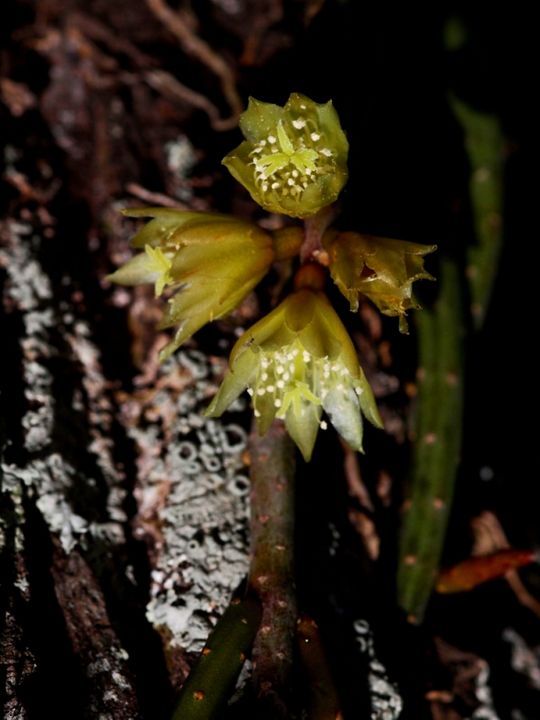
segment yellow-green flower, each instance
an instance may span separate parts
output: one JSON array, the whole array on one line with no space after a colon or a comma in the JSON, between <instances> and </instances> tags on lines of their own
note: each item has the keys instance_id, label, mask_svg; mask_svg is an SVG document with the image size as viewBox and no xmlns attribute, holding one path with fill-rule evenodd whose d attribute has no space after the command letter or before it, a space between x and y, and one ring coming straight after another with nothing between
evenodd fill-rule
<instances>
[{"instance_id":1,"label":"yellow-green flower","mask_svg":"<svg viewBox=\"0 0 540 720\"><path fill-rule=\"evenodd\" d=\"M268 211L301 218L309 216L335 201L347 179L347 165L348 143L332 103L319 104L300 94L292 93L284 107L250 98L248 108L240 117L240 127L246 139L240 146L226 156L223 162L235 178L248 190L255 201Z\"/></svg>"},{"instance_id":2,"label":"yellow-green flower","mask_svg":"<svg viewBox=\"0 0 540 720\"><path fill-rule=\"evenodd\" d=\"M359 364L354 346L345 328L323 292L309 288L303 288L289 295L279 306L258 322L238 340L230 355L230 369L206 414L218 417L246 388L251 397L259 433L264 435L275 417L283 419L289 433L300 449L306 461L310 459L319 427L325 427L326 423L321 420L323 409L337 430L354 449L361 450L363 433L362 412L376 427L382 424L371 389Z\"/></svg>"},{"instance_id":3,"label":"yellow-green flower","mask_svg":"<svg viewBox=\"0 0 540 720\"><path fill-rule=\"evenodd\" d=\"M328 231L323 238L323 246L328 253L331 276L342 293L349 300L351 311L357 311L359 303L359 295L364 294L376 305L383 314L390 316L399 316L400 331L407 333L406 311L420 307L413 295L413 282L422 279L434 279L424 268L424 256L436 250L436 245L425 245L349 232Z\"/></svg>"},{"instance_id":4,"label":"yellow-green flower","mask_svg":"<svg viewBox=\"0 0 540 720\"><path fill-rule=\"evenodd\" d=\"M203 325L232 311L263 277L274 258L271 237L257 226L226 215L182 211L168 208L146 208L124 211L130 217L153 217L132 240L133 247L144 250L108 277L112 281L123 285L154 284L156 295L160 295L168 287L174 291L159 327L167 328L179 325L174 338L161 350L160 359L165 359Z\"/></svg>"}]
</instances>

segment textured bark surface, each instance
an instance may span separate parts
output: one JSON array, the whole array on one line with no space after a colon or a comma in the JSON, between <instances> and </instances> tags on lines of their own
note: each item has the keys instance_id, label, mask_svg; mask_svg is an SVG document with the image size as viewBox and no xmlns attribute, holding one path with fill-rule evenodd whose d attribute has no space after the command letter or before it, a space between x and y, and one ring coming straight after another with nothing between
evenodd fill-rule
<instances>
[{"instance_id":1,"label":"textured bark surface","mask_svg":"<svg viewBox=\"0 0 540 720\"><path fill-rule=\"evenodd\" d=\"M187 176L197 152L181 130L194 110L189 101L152 90L159 61L137 47L139 43L170 43L171 39L149 10L119 3L15 3L2 87L3 114L8 132L3 176L7 214L1 226L3 372L2 377L2 679L5 689L3 718L31 718L44 711L59 717L115 718L166 717L192 659L247 570L247 479L244 454L246 439L243 405L223 423L200 419L225 364L191 348L161 369L155 356L157 306L146 289L135 293L135 304L125 290L112 291L103 280L104 274L127 257L130 228L118 216L119 206L154 203L206 207L206 200L195 198ZM161 178L163 195L148 196L140 183L146 173ZM160 86L174 87L173 78L161 71Z\"/></svg>"}]
</instances>

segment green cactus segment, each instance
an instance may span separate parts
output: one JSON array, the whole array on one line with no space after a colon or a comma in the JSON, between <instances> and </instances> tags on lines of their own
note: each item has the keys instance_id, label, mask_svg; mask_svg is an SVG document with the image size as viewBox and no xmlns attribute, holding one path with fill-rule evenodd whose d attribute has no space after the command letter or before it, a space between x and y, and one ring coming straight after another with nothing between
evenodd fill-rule
<instances>
[{"instance_id":1,"label":"green cactus segment","mask_svg":"<svg viewBox=\"0 0 540 720\"><path fill-rule=\"evenodd\" d=\"M398 601L411 622L421 622L431 593L439 565L460 457L462 430L463 392L463 326L459 267L453 260L446 258L441 261L439 296L434 306L419 313L417 319L419 346L419 369L415 437L411 467L410 497L405 502L401 532L398 575Z\"/></svg>"},{"instance_id":2,"label":"green cactus segment","mask_svg":"<svg viewBox=\"0 0 540 720\"><path fill-rule=\"evenodd\" d=\"M497 271L503 240L503 196L504 140L499 121L495 116L476 111L453 95L449 95L452 109L464 132L465 146L468 155L470 167L470 180L469 189L474 221L475 244L469 247L467 254L467 275L470 285L472 317L476 328L480 328L484 321Z\"/></svg>"},{"instance_id":3,"label":"green cactus segment","mask_svg":"<svg viewBox=\"0 0 540 720\"><path fill-rule=\"evenodd\" d=\"M229 697L255 637L261 618L261 606L255 597L249 597L243 600L233 600L213 630L200 656L183 686L171 720L210 720L217 717L219 712Z\"/></svg>"}]
</instances>

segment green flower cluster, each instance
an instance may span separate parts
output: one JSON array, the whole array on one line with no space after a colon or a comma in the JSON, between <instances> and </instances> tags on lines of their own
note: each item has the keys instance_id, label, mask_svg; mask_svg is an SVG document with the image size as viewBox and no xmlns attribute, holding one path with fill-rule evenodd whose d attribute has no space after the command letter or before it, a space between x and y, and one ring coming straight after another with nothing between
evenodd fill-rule
<instances>
[{"instance_id":1,"label":"green flower cluster","mask_svg":"<svg viewBox=\"0 0 540 720\"><path fill-rule=\"evenodd\" d=\"M206 414L219 417L243 391L249 392L259 432L264 435L275 417L283 420L306 460L310 459L319 428L327 428L323 413L351 447L362 451L363 415L375 426L383 426L376 405L350 336L324 292L327 270L312 257L295 274L295 289L278 306L242 335L231 352L229 370ZM292 226L272 233L232 216L161 208L148 208L125 211L126 216L152 218L133 238L132 246L141 251L108 278L122 285L154 284L156 296L166 293L169 301L159 328L177 327L174 337L159 353L162 361L205 324L231 312L260 281L276 261L298 257L305 236L301 228ZM300 94L292 94L283 108L251 99L239 123L246 139L222 161L264 209L297 218L308 218L335 201L346 181L348 143L331 102L318 104ZM329 229L320 238L320 259L329 267L330 275L355 312L358 308L360 294L366 295L385 314L400 317L400 329L406 332L406 310L418 307L411 292L414 280L432 277L423 269L423 257L436 248Z\"/></svg>"}]
</instances>

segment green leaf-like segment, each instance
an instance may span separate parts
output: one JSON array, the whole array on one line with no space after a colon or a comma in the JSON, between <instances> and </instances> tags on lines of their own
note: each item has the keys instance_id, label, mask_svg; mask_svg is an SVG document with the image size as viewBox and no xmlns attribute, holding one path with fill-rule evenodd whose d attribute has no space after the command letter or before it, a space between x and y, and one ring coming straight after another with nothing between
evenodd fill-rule
<instances>
[{"instance_id":1,"label":"green leaf-like segment","mask_svg":"<svg viewBox=\"0 0 540 720\"><path fill-rule=\"evenodd\" d=\"M401 531L398 576L398 601L412 622L418 623L422 621L433 587L440 561L460 458L462 433L463 397L463 322L461 274L456 261L445 257L441 262L439 283L440 289L436 303L417 315L419 350L419 370L415 438L410 476L410 494L405 504Z\"/></svg>"},{"instance_id":2,"label":"green leaf-like segment","mask_svg":"<svg viewBox=\"0 0 540 720\"><path fill-rule=\"evenodd\" d=\"M183 686L171 720L213 720L227 701L253 642L260 622L262 612L260 602L251 596L243 600L233 600L214 628L205 646Z\"/></svg>"}]
</instances>

